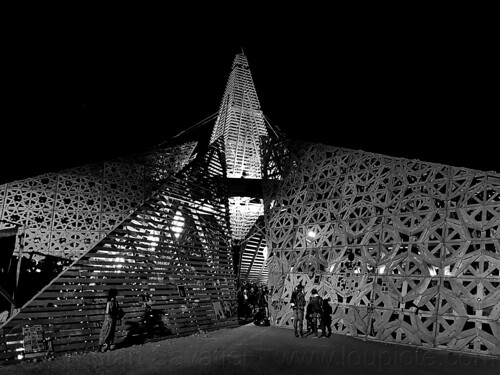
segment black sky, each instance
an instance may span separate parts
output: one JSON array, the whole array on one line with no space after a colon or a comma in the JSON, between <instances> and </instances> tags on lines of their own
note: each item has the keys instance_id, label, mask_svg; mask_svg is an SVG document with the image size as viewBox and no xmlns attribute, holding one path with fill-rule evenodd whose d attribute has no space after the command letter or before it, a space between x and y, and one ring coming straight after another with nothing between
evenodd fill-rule
<instances>
[{"instance_id":1,"label":"black sky","mask_svg":"<svg viewBox=\"0 0 500 375\"><path fill-rule=\"evenodd\" d=\"M305 26L292 22L268 29L253 26L212 28L210 22L199 25L173 24L161 17L135 19L130 15L125 22L105 18L67 18L36 23L21 23L10 29L3 51L2 92L0 143L0 184L11 181L147 150L218 111L234 57L242 48L247 56L263 111L268 118L291 138L486 171L500 171L496 133L498 127L497 100L493 94L498 88L497 59L487 24L433 20L365 21L351 18L349 22Z\"/></svg>"}]
</instances>

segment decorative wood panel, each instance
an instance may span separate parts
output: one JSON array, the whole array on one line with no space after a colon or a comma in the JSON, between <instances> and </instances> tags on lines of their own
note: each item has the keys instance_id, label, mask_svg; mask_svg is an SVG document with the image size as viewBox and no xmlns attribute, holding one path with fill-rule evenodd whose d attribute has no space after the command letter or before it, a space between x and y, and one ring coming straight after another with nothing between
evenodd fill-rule
<instances>
[{"instance_id":1,"label":"decorative wood panel","mask_svg":"<svg viewBox=\"0 0 500 375\"><path fill-rule=\"evenodd\" d=\"M246 281L254 283L267 283L268 271L267 266L268 250L265 232L265 225L263 216L260 216L253 227L248 234L247 238L242 243L242 252L240 256L239 267L238 266L239 272L238 278L242 281Z\"/></svg>"},{"instance_id":2,"label":"decorative wood panel","mask_svg":"<svg viewBox=\"0 0 500 375\"><path fill-rule=\"evenodd\" d=\"M262 179L261 152L261 138L268 135L263 115L253 81L247 58L244 54L240 53L235 56L220 107L217 119L211 135L210 144L216 141L223 142L225 155L226 173L228 178ZM233 240L238 243L244 240L259 216L263 214L263 203L253 198L242 196L232 196L229 198L231 231Z\"/></svg>"},{"instance_id":3,"label":"decorative wood panel","mask_svg":"<svg viewBox=\"0 0 500 375\"><path fill-rule=\"evenodd\" d=\"M282 181L268 184L265 190L265 212L268 243L270 247L268 284L272 292L272 308L273 324L285 327L291 326L289 300L293 287L300 282L305 285L307 297L314 286L322 295L330 297L334 309L333 326L334 332L374 340L498 356L500 349L500 174L467 169L315 144L264 142L264 170L270 177L281 175Z\"/></svg>"},{"instance_id":4,"label":"decorative wood panel","mask_svg":"<svg viewBox=\"0 0 500 375\"><path fill-rule=\"evenodd\" d=\"M36 252L74 260L82 255L119 224L146 199L162 180L184 167L192 158L195 142L191 142L183 145L97 164L88 165L0 185L0 229L19 225L24 239L16 244L15 255L23 248L23 254Z\"/></svg>"},{"instance_id":5,"label":"decorative wood panel","mask_svg":"<svg viewBox=\"0 0 500 375\"><path fill-rule=\"evenodd\" d=\"M241 241L245 239L254 225L255 225L258 218L263 215L264 206L261 199L259 199L248 197L239 197L235 196L233 197L229 197L230 221L232 238L236 241Z\"/></svg>"},{"instance_id":6,"label":"decorative wood panel","mask_svg":"<svg viewBox=\"0 0 500 375\"><path fill-rule=\"evenodd\" d=\"M206 154L193 161L176 177L170 175L156 191L64 271L5 323L0 328L0 358L5 361L15 361L18 354L26 351L22 328L40 326L45 340L50 344L50 350L57 355L74 351L96 350L108 289L118 289L118 300L127 314L116 330L116 343L127 343L134 328L139 324L145 312L141 296L147 291L154 299L153 309L161 319L164 336L178 336L206 330L237 326L236 317L231 313L235 300L235 279L230 244L227 196L223 180L224 162L220 145L215 142Z\"/></svg>"},{"instance_id":7,"label":"decorative wood panel","mask_svg":"<svg viewBox=\"0 0 500 375\"><path fill-rule=\"evenodd\" d=\"M223 138L226 156L227 178L261 178L261 154L260 137L268 135L264 120L264 116L261 109L246 56L242 52L235 57L220 107L218 117L211 136L210 143Z\"/></svg>"}]
</instances>

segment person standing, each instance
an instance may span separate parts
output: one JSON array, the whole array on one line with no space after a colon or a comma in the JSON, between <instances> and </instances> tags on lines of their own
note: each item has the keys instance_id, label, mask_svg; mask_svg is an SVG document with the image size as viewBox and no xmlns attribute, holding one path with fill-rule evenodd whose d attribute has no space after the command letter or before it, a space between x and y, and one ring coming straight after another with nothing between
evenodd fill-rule
<instances>
[{"instance_id":1,"label":"person standing","mask_svg":"<svg viewBox=\"0 0 500 375\"><path fill-rule=\"evenodd\" d=\"M237 298L237 307L238 305L237 312L237 317L238 319L245 318L246 316L245 309L246 311L245 300L245 291L244 293L245 287L241 285L239 291L238 289Z\"/></svg>"},{"instance_id":2,"label":"person standing","mask_svg":"<svg viewBox=\"0 0 500 375\"><path fill-rule=\"evenodd\" d=\"M119 312L120 308L116 299L117 294L118 294L116 289L110 289L108 293L107 301L105 311L105 315L99 337L99 342L98 347L100 352L104 352L109 349L111 350L114 342L115 332L116 323L119 317Z\"/></svg>"},{"instance_id":3,"label":"person standing","mask_svg":"<svg viewBox=\"0 0 500 375\"><path fill-rule=\"evenodd\" d=\"M332 333L332 329L331 325L332 321L332 315L333 311L332 307L329 302L330 301L330 297L323 299L323 309L321 318L322 328L322 337L326 338L330 337Z\"/></svg>"},{"instance_id":4,"label":"person standing","mask_svg":"<svg viewBox=\"0 0 500 375\"><path fill-rule=\"evenodd\" d=\"M293 319L295 335L297 337L303 337L303 328L304 310L306 303L305 299L305 295L303 292L303 287L300 283L292 294L290 302L291 302L291 306L293 310Z\"/></svg>"},{"instance_id":5,"label":"person standing","mask_svg":"<svg viewBox=\"0 0 500 375\"><path fill-rule=\"evenodd\" d=\"M313 338L318 338L318 325L321 324L321 318L323 311L323 302L322 298L318 294L317 289L313 288L311 292L311 296L307 305L311 305L311 317L312 329L314 334Z\"/></svg>"},{"instance_id":6,"label":"person standing","mask_svg":"<svg viewBox=\"0 0 500 375\"><path fill-rule=\"evenodd\" d=\"M259 308L259 310L263 310L265 318L269 318L268 301L268 295L267 290L264 285L261 285L261 286L258 293L257 303Z\"/></svg>"},{"instance_id":7,"label":"person standing","mask_svg":"<svg viewBox=\"0 0 500 375\"><path fill-rule=\"evenodd\" d=\"M142 296L142 302L144 309L144 313L142 321L143 328L145 333L147 337L154 337L154 324L155 324L153 315L152 306L154 302L152 296L146 291Z\"/></svg>"},{"instance_id":8,"label":"person standing","mask_svg":"<svg viewBox=\"0 0 500 375\"><path fill-rule=\"evenodd\" d=\"M306 335L308 335L313 332L312 327L312 309L311 311L312 306L309 304L308 304L305 311L306 327L307 328Z\"/></svg>"}]
</instances>

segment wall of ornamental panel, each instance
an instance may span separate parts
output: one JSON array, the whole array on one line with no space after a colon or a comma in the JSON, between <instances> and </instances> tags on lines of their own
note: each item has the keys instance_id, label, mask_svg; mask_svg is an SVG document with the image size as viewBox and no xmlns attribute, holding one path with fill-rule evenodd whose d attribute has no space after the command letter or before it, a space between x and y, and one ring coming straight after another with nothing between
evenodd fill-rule
<instances>
[{"instance_id":1,"label":"wall of ornamental panel","mask_svg":"<svg viewBox=\"0 0 500 375\"><path fill-rule=\"evenodd\" d=\"M445 349L462 352L500 356L500 174L399 158L315 144L290 144L278 152L276 143L264 153L272 167L272 154L283 155L281 167L282 182L270 184L265 190L266 222L270 250L268 284L272 291L272 323L281 327L293 327L289 302L294 287L299 283L304 284L308 299L311 288L317 288L323 297L330 298L334 311L332 328L337 333L384 342Z\"/></svg>"},{"instance_id":2,"label":"wall of ornamental panel","mask_svg":"<svg viewBox=\"0 0 500 375\"><path fill-rule=\"evenodd\" d=\"M12 317L0 327L0 358L6 362L16 361L18 355L59 355L70 352L96 350L109 288L118 289L118 300L126 314L117 327L115 343L125 346L144 342L141 327L145 314L143 297L147 292L153 299L152 311L155 318L154 337L171 337L191 334L201 331L237 326L233 308L235 301L235 279L230 244L229 217L225 188L220 177L222 173L222 152L214 145L205 156L199 157L187 166L181 175L167 177L158 189L88 251L77 259ZM32 345L36 340L28 340L28 330L43 336L35 352Z\"/></svg>"},{"instance_id":3,"label":"wall of ornamental panel","mask_svg":"<svg viewBox=\"0 0 500 375\"><path fill-rule=\"evenodd\" d=\"M16 243L15 255L21 249L25 254L30 253L46 254L74 260L83 254L120 223L148 197L160 181L177 172L191 160L196 143L192 142L175 147L91 165L65 170L58 173L50 173L35 177L0 185L0 229L17 227L21 240Z\"/></svg>"}]
</instances>

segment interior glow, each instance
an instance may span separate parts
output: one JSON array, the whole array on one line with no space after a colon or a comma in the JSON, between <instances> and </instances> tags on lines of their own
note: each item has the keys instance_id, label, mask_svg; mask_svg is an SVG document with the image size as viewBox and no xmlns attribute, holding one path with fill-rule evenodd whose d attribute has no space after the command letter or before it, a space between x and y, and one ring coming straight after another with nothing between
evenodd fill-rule
<instances>
[{"instance_id":1,"label":"interior glow","mask_svg":"<svg viewBox=\"0 0 500 375\"><path fill-rule=\"evenodd\" d=\"M151 245L152 250L153 249L157 247L159 243L160 239L158 235L157 236L158 232L156 231L152 231L152 233L146 236Z\"/></svg>"},{"instance_id":2,"label":"interior glow","mask_svg":"<svg viewBox=\"0 0 500 375\"><path fill-rule=\"evenodd\" d=\"M437 274L436 269L437 268L431 265L429 265L428 268L429 272L431 276L436 276Z\"/></svg>"},{"instance_id":3,"label":"interior glow","mask_svg":"<svg viewBox=\"0 0 500 375\"><path fill-rule=\"evenodd\" d=\"M116 262L121 262L121 263L125 261L125 259L120 257L118 257L113 260ZM122 264L118 264L117 263L116 268L122 268L123 266Z\"/></svg>"},{"instance_id":4,"label":"interior glow","mask_svg":"<svg viewBox=\"0 0 500 375\"><path fill-rule=\"evenodd\" d=\"M184 219L180 211L177 211L172 223L172 229L176 238L178 238L183 230L184 224Z\"/></svg>"}]
</instances>

